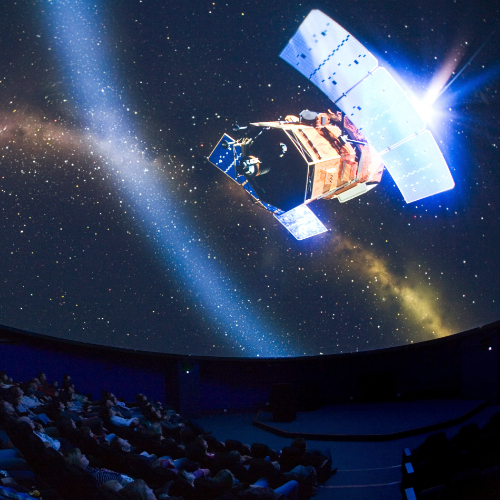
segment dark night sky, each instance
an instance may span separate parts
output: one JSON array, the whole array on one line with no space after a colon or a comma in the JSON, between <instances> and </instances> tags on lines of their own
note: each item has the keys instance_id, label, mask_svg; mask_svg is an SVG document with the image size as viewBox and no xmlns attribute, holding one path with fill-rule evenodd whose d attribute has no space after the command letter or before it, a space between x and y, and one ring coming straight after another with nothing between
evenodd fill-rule
<instances>
[{"instance_id":1,"label":"dark night sky","mask_svg":"<svg viewBox=\"0 0 500 500\"><path fill-rule=\"evenodd\" d=\"M381 348L449 335L500 319L499 200L500 99L499 94L500 63L498 9L489 1L399 2L299 2L123 1L32 1L4 5L0 30L0 149L1 169L0 324L72 340L158 352L216 356L294 356L326 354ZM240 188L204 160L232 123L271 120L309 108L320 112L332 106L325 96L277 56L312 8L321 9L367 46L417 96L422 97L449 61L459 71L487 39L484 48L436 103L437 115L428 125L441 147L455 181L456 189L407 205L387 172L378 188L343 205L334 200L312 203L314 212L330 231L299 243L267 212L252 203Z\"/></svg>"}]
</instances>

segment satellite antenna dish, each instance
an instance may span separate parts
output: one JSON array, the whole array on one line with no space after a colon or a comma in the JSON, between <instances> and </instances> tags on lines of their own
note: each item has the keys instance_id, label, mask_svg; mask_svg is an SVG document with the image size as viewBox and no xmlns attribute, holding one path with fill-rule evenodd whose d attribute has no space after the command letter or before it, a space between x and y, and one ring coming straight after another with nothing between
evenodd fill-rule
<instances>
[{"instance_id":1,"label":"satellite antenna dish","mask_svg":"<svg viewBox=\"0 0 500 500\"><path fill-rule=\"evenodd\" d=\"M319 113L311 111L306 109L307 110L303 110L299 115L301 119L308 120L315 120L317 116Z\"/></svg>"},{"instance_id":2,"label":"satellite antenna dish","mask_svg":"<svg viewBox=\"0 0 500 500\"><path fill-rule=\"evenodd\" d=\"M210 162L236 182L258 203L273 214L290 233L299 240L323 233L327 230L307 205L313 200L337 198L341 203L366 193L380 182L384 163L407 203L454 188L454 181L436 141L405 93L386 69L379 67L377 59L347 31L319 10L312 10L279 56L285 60L327 95L340 111L324 113L303 110L298 117L290 115L280 121L251 123L260 132L249 132L247 137L236 140L225 133L208 158ZM232 131L239 132L248 128L235 125Z\"/></svg>"}]
</instances>

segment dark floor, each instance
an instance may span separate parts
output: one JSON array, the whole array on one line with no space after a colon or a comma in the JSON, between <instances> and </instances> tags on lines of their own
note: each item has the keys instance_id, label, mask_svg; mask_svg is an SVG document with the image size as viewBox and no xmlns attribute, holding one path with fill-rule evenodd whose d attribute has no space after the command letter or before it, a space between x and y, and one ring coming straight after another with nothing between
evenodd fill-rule
<instances>
[{"instance_id":1,"label":"dark floor","mask_svg":"<svg viewBox=\"0 0 500 500\"><path fill-rule=\"evenodd\" d=\"M314 498L318 500L332 499L339 500L400 500L402 496L400 491L402 450L406 447L415 448L431 433L427 432L406 438L378 442L326 441L307 441L310 448L330 448L333 459L333 466L340 469L320 490ZM438 417L443 420L450 420L458 416L462 410L465 415L478 401L434 400L409 403L387 403L385 407L379 404L357 406L356 416L350 412L327 412L328 408L299 415L307 433L310 428L333 429L332 433L361 433L368 430L389 434L400 428L422 427L422 423L435 421ZM271 448L280 449L290 443L290 439L283 438L253 426L254 414L207 416L196 420L206 429L213 431L213 435L220 440L236 439L246 443L260 442L268 444ZM490 416L500 410L499 405L487 407L459 424L450 426L444 429L449 438L456 434L462 425L475 421L481 426L488 422ZM297 421L287 425L295 426L301 421ZM354 404L349 410L354 410Z\"/></svg>"}]
</instances>

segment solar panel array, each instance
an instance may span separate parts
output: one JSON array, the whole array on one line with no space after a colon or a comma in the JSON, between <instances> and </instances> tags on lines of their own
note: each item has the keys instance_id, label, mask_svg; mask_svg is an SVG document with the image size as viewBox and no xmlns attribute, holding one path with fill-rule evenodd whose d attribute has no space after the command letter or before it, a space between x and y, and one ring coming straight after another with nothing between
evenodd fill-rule
<instances>
[{"instance_id":1,"label":"solar panel array","mask_svg":"<svg viewBox=\"0 0 500 500\"><path fill-rule=\"evenodd\" d=\"M383 160L387 168L403 195L406 202L410 203L437 193L454 188L454 182L448 167L436 142L430 131L426 130L425 132L393 149L383 155Z\"/></svg>"},{"instance_id":2,"label":"solar panel array","mask_svg":"<svg viewBox=\"0 0 500 500\"><path fill-rule=\"evenodd\" d=\"M319 10L313 10L306 18L280 55L284 60L288 62L323 91L334 102L378 66L377 59L357 40L343 28Z\"/></svg>"},{"instance_id":3,"label":"solar panel array","mask_svg":"<svg viewBox=\"0 0 500 500\"><path fill-rule=\"evenodd\" d=\"M319 220L311 210L305 205L300 205L293 209L281 214L275 214L275 216L288 231L298 240L302 240L322 233L327 231L327 229Z\"/></svg>"},{"instance_id":4,"label":"solar panel array","mask_svg":"<svg viewBox=\"0 0 500 500\"><path fill-rule=\"evenodd\" d=\"M373 147L379 152L391 147L412 135L425 129L425 123L415 109L402 89L392 77L385 68L377 68L374 72L356 86L336 104L349 118L363 134Z\"/></svg>"},{"instance_id":5,"label":"solar panel array","mask_svg":"<svg viewBox=\"0 0 500 500\"><path fill-rule=\"evenodd\" d=\"M233 145L236 141L225 133L208 158L210 162L235 181L241 184L245 181L245 177L237 174L236 167L237 162L241 156L241 148L238 144L233 147L224 147L224 145Z\"/></svg>"},{"instance_id":6,"label":"solar panel array","mask_svg":"<svg viewBox=\"0 0 500 500\"><path fill-rule=\"evenodd\" d=\"M378 67L378 61L364 46L343 28L319 10L312 10L279 56L304 75L330 98L351 120L380 154L388 170L408 203L454 188L453 178L439 148L430 131L425 131L425 123L403 90L386 69Z\"/></svg>"}]
</instances>

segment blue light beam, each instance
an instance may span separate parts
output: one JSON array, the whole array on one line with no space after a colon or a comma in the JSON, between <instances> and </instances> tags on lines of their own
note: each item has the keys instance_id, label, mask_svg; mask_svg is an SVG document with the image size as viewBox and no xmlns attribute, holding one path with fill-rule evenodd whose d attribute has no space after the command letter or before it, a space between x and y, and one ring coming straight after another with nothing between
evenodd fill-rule
<instances>
[{"instance_id":1,"label":"blue light beam","mask_svg":"<svg viewBox=\"0 0 500 500\"><path fill-rule=\"evenodd\" d=\"M120 88L112 79L110 73L113 69L106 48L107 42L101 29L102 16L96 3L79 0L49 0L47 24L51 26L57 47L62 58L66 77L70 80L75 102L83 113L90 132L89 137L96 153L108 160L109 172L126 195L128 202L142 219L142 228L156 251L160 254L167 274L172 271L172 265L179 281L188 283L186 293L194 302L199 301L210 316L214 329L218 332L224 344L240 351L237 355L270 357L292 356L303 354L291 344L286 334L274 336L264 312L250 305L250 301L237 288L225 274L224 270L214 262L207 263L207 250L195 241L195 235L190 233L185 215L180 212L178 202L162 191L163 178L159 183L160 172L153 163L144 158L132 145L138 142L131 129L131 123L125 113Z\"/></svg>"}]
</instances>

